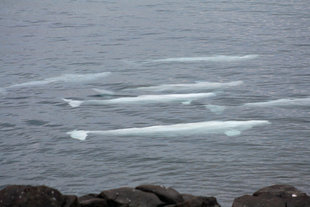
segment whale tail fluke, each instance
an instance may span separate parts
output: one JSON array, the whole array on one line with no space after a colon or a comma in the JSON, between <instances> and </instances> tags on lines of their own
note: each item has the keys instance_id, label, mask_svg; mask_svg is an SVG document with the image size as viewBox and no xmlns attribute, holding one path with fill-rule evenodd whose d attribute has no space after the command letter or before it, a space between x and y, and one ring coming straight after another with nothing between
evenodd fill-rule
<instances>
[{"instance_id":1,"label":"whale tail fluke","mask_svg":"<svg viewBox=\"0 0 310 207\"><path fill-rule=\"evenodd\" d=\"M78 107L84 102L82 101L70 99L63 99L63 101L67 102L71 107L76 108L74 107Z\"/></svg>"},{"instance_id":2,"label":"whale tail fluke","mask_svg":"<svg viewBox=\"0 0 310 207\"><path fill-rule=\"evenodd\" d=\"M222 114L223 112L226 108L225 106L215 105L206 105L204 106L212 112L216 114Z\"/></svg>"},{"instance_id":3,"label":"whale tail fluke","mask_svg":"<svg viewBox=\"0 0 310 207\"><path fill-rule=\"evenodd\" d=\"M92 90L103 96L108 95L113 96L111 95L115 95L116 94L112 91L107 90L103 89L101 89L93 88Z\"/></svg>"},{"instance_id":4,"label":"whale tail fluke","mask_svg":"<svg viewBox=\"0 0 310 207\"><path fill-rule=\"evenodd\" d=\"M185 105L190 105L192 102L192 100L187 100L189 101L183 101L182 104Z\"/></svg>"},{"instance_id":5,"label":"whale tail fluke","mask_svg":"<svg viewBox=\"0 0 310 207\"><path fill-rule=\"evenodd\" d=\"M86 140L87 134L88 136L88 131L80 130L74 130L66 133L68 134L72 137L71 138L77 139L82 141Z\"/></svg>"}]
</instances>

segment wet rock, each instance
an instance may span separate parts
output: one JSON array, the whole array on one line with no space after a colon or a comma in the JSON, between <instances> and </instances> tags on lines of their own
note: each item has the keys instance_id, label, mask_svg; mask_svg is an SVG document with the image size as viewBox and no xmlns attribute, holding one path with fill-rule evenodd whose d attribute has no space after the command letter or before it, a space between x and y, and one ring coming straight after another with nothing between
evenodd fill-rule
<instances>
[{"instance_id":1,"label":"wet rock","mask_svg":"<svg viewBox=\"0 0 310 207\"><path fill-rule=\"evenodd\" d=\"M94 198L86 200L80 202L80 207L109 207L108 202L104 199L97 198Z\"/></svg>"},{"instance_id":2,"label":"wet rock","mask_svg":"<svg viewBox=\"0 0 310 207\"><path fill-rule=\"evenodd\" d=\"M98 197L106 200L109 206L114 207L156 207L163 204L163 202L154 194L146 192L141 191L137 189L125 187L121 188L104 191L100 193Z\"/></svg>"},{"instance_id":3,"label":"wet rock","mask_svg":"<svg viewBox=\"0 0 310 207\"><path fill-rule=\"evenodd\" d=\"M167 204L174 204L179 203L184 201L182 195L179 193L174 189L169 187L170 188L163 187L165 186L153 185L141 185L135 188L137 189L146 192L152 193L156 195L162 201Z\"/></svg>"},{"instance_id":4,"label":"wet rock","mask_svg":"<svg viewBox=\"0 0 310 207\"><path fill-rule=\"evenodd\" d=\"M0 206L3 207L33 207L78 207L77 197L73 196L63 196L58 190L44 186L17 185L10 185L0 191Z\"/></svg>"},{"instance_id":5,"label":"wet rock","mask_svg":"<svg viewBox=\"0 0 310 207\"><path fill-rule=\"evenodd\" d=\"M305 193L300 191L294 187L290 185L273 185L261 189L256 192L251 196L247 195L234 199L233 207L310 207L310 197Z\"/></svg>"},{"instance_id":6,"label":"wet rock","mask_svg":"<svg viewBox=\"0 0 310 207\"><path fill-rule=\"evenodd\" d=\"M184 201L184 202L173 205L170 206L173 207L171 206L175 207L220 207L220 206L217 201L216 198L212 197L194 196L187 196L188 200Z\"/></svg>"},{"instance_id":7,"label":"wet rock","mask_svg":"<svg viewBox=\"0 0 310 207\"><path fill-rule=\"evenodd\" d=\"M89 194L88 194L81 196L78 198L79 202L81 202L86 200L95 199L93 198L98 198L98 194L91 193Z\"/></svg>"},{"instance_id":8,"label":"wet rock","mask_svg":"<svg viewBox=\"0 0 310 207\"><path fill-rule=\"evenodd\" d=\"M310 207L310 197L308 196L304 197L300 197L292 198L286 200L286 207Z\"/></svg>"},{"instance_id":9,"label":"wet rock","mask_svg":"<svg viewBox=\"0 0 310 207\"><path fill-rule=\"evenodd\" d=\"M253 196L268 197L276 197L287 198L296 197L307 196L306 193L304 193L300 191L293 186L289 185L273 185L261 189L257 191L253 194Z\"/></svg>"},{"instance_id":10,"label":"wet rock","mask_svg":"<svg viewBox=\"0 0 310 207\"><path fill-rule=\"evenodd\" d=\"M233 207L285 207L285 202L284 202L279 198L276 197L272 198L261 198L254 196L246 195L235 199L233 203Z\"/></svg>"},{"instance_id":11,"label":"wet rock","mask_svg":"<svg viewBox=\"0 0 310 207\"><path fill-rule=\"evenodd\" d=\"M108 207L108 204L106 200L98 197L98 194L86 194L88 195L84 195L78 198L80 205L80 207Z\"/></svg>"},{"instance_id":12,"label":"wet rock","mask_svg":"<svg viewBox=\"0 0 310 207\"><path fill-rule=\"evenodd\" d=\"M182 194L183 200L186 201L190 200L196 197L196 196L189 194Z\"/></svg>"},{"instance_id":13,"label":"wet rock","mask_svg":"<svg viewBox=\"0 0 310 207\"><path fill-rule=\"evenodd\" d=\"M63 207L77 207L79 206L79 202L77 196L73 195L64 195L64 200L65 200L62 206Z\"/></svg>"}]
</instances>

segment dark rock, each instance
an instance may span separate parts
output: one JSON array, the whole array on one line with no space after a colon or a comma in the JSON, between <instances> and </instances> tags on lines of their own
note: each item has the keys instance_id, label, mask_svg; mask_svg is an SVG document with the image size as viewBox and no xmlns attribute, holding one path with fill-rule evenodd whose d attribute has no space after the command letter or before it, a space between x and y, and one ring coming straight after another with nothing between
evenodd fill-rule
<instances>
[{"instance_id":1,"label":"dark rock","mask_svg":"<svg viewBox=\"0 0 310 207\"><path fill-rule=\"evenodd\" d=\"M189 194L182 194L183 200L186 201L190 200L195 198L196 196Z\"/></svg>"},{"instance_id":2,"label":"dark rock","mask_svg":"<svg viewBox=\"0 0 310 207\"><path fill-rule=\"evenodd\" d=\"M109 206L114 207L156 207L163 204L163 202L154 194L146 192L141 191L137 189L125 187L121 188L104 191L100 193L98 197L106 200Z\"/></svg>"},{"instance_id":3,"label":"dark rock","mask_svg":"<svg viewBox=\"0 0 310 207\"><path fill-rule=\"evenodd\" d=\"M80 203L80 207L107 207L109 206L107 201L105 199L97 198L92 198L90 199L81 201Z\"/></svg>"},{"instance_id":4,"label":"dark rock","mask_svg":"<svg viewBox=\"0 0 310 207\"><path fill-rule=\"evenodd\" d=\"M80 203L80 207L108 207L108 204L106 200L98 197L98 194L86 194L88 195L84 195L78 198Z\"/></svg>"},{"instance_id":5,"label":"dark rock","mask_svg":"<svg viewBox=\"0 0 310 207\"><path fill-rule=\"evenodd\" d=\"M65 201L64 202L62 206L63 207L77 207L79 206L79 202L77 196L73 195L65 195L63 196Z\"/></svg>"},{"instance_id":6,"label":"dark rock","mask_svg":"<svg viewBox=\"0 0 310 207\"><path fill-rule=\"evenodd\" d=\"M164 186L152 185L142 185L135 188L137 189L146 192L153 193L157 196L158 196L160 200L167 204L174 204L179 203L184 201L182 195L179 193L174 189L169 187L170 188L162 187Z\"/></svg>"},{"instance_id":7,"label":"dark rock","mask_svg":"<svg viewBox=\"0 0 310 207\"><path fill-rule=\"evenodd\" d=\"M175 205L172 206L176 207L220 207L220 206L217 201L216 198L212 197L194 196L194 197L181 203L179 203Z\"/></svg>"},{"instance_id":8,"label":"dark rock","mask_svg":"<svg viewBox=\"0 0 310 207\"><path fill-rule=\"evenodd\" d=\"M233 207L310 207L310 198L307 194L300 191L294 187L290 185L273 185L261 189L256 192L251 196L247 195L234 199Z\"/></svg>"},{"instance_id":9,"label":"dark rock","mask_svg":"<svg viewBox=\"0 0 310 207\"><path fill-rule=\"evenodd\" d=\"M310 197L308 196L303 196L305 197L300 197L290 198L286 200L286 206L284 207L310 207Z\"/></svg>"},{"instance_id":10,"label":"dark rock","mask_svg":"<svg viewBox=\"0 0 310 207\"><path fill-rule=\"evenodd\" d=\"M293 186L289 185L273 185L261 189L257 191L252 195L254 196L258 196L263 197L261 196L268 197L278 197L285 198L300 197L307 196L306 194L300 191Z\"/></svg>"},{"instance_id":11,"label":"dark rock","mask_svg":"<svg viewBox=\"0 0 310 207\"><path fill-rule=\"evenodd\" d=\"M0 191L0 206L3 207L43 207L41 206L48 207L78 207L77 197L73 196L63 196L58 190L44 186L40 186L18 185L10 185Z\"/></svg>"},{"instance_id":12,"label":"dark rock","mask_svg":"<svg viewBox=\"0 0 310 207\"><path fill-rule=\"evenodd\" d=\"M235 199L232 207L285 207L285 202L281 200L282 199L276 197L272 198L261 198L254 196L246 195Z\"/></svg>"},{"instance_id":13,"label":"dark rock","mask_svg":"<svg viewBox=\"0 0 310 207\"><path fill-rule=\"evenodd\" d=\"M79 202L81 202L86 200L95 199L93 198L98 198L98 194L96 194L90 193L92 194L88 194L81 196L78 198Z\"/></svg>"}]
</instances>

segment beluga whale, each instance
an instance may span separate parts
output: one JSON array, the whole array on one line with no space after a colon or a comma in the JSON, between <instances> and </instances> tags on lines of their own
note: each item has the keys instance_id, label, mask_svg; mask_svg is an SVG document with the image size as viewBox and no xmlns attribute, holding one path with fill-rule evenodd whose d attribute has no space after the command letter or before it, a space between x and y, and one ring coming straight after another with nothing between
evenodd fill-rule
<instances>
[{"instance_id":1,"label":"beluga whale","mask_svg":"<svg viewBox=\"0 0 310 207\"><path fill-rule=\"evenodd\" d=\"M0 89L0 92L5 93L7 89L17 88L32 87L50 84L53 83L61 82L70 83L82 83L92 81L94 80L103 78L111 74L111 72L103 72L99 73L95 73L75 74L64 74L59 76L47 78L42 80L38 80L21 83L11 85Z\"/></svg>"},{"instance_id":2,"label":"beluga whale","mask_svg":"<svg viewBox=\"0 0 310 207\"><path fill-rule=\"evenodd\" d=\"M287 108L302 106L302 107L306 107L310 106L310 97L306 97L304 98L287 98L271 100L267 101L257 102L245 103L240 106L234 106L234 108L238 107L257 108L268 108L272 107ZM204 106L212 112L213 112L217 114L221 114L224 110L228 108L227 106L213 105L209 104ZM229 108L233 108L231 107L229 107Z\"/></svg>"},{"instance_id":3,"label":"beluga whale","mask_svg":"<svg viewBox=\"0 0 310 207\"><path fill-rule=\"evenodd\" d=\"M251 107L272 107L276 106L281 107L300 106L310 106L310 97L305 97L307 98L289 98L279 99L262 102L258 102L248 103L244 104L244 106Z\"/></svg>"},{"instance_id":4,"label":"beluga whale","mask_svg":"<svg viewBox=\"0 0 310 207\"><path fill-rule=\"evenodd\" d=\"M72 138L80 140L85 140L89 134L94 134L106 136L131 137L139 137L143 136L154 137L168 137L191 136L197 135L218 134L224 134L227 136L237 136L241 134L245 130L251 129L256 126L261 126L270 124L270 122L266 120L251 120L247 121L211 121L191 123L185 123L170 125L160 125L138 128L128 128L120 129L95 131L81 130L74 130L66 133Z\"/></svg>"},{"instance_id":5,"label":"beluga whale","mask_svg":"<svg viewBox=\"0 0 310 207\"><path fill-rule=\"evenodd\" d=\"M184 57L168 58L158 59L150 61L152 63L175 63L179 62L182 63L201 62L232 62L248 60L254 59L258 57L259 55L254 54L250 54L248 55L239 56L229 55L219 55L209 56L191 57Z\"/></svg>"},{"instance_id":6,"label":"beluga whale","mask_svg":"<svg viewBox=\"0 0 310 207\"><path fill-rule=\"evenodd\" d=\"M188 94L175 94L153 95L144 95L133 97L124 97L112 99L104 100L87 100L83 101L70 99L64 99L62 100L66 102L72 107L78 107L82 105L103 105L124 104L145 104L164 103L179 102L185 104L190 104L192 101L200 99L212 97L216 95L215 93L190 93Z\"/></svg>"},{"instance_id":7,"label":"beluga whale","mask_svg":"<svg viewBox=\"0 0 310 207\"><path fill-rule=\"evenodd\" d=\"M201 90L220 89L228 88L238 86L244 83L243 82L243 81L220 82L212 82L198 81L194 83L190 83L170 84L164 84L155 86L141 87L136 88L137 90L150 91L186 91Z\"/></svg>"}]
</instances>

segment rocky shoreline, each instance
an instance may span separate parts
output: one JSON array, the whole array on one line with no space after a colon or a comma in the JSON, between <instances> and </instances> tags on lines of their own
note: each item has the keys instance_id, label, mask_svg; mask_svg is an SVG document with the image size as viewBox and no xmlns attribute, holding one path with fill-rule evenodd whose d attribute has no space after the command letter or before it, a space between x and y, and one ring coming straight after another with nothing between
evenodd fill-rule
<instances>
[{"instance_id":1,"label":"rocky shoreline","mask_svg":"<svg viewBox=\"0 0 310 207\"><path fill-rule=\"evenodd\" d=\"M102 191L98 194L89 194L78 197L74 195L64 195L57 190L46 186L14 185L9 185L0 191L0 207L220 207L220 205L215 197L200 196L196 196L189 194L182 194L172 188L156 185L142 185L134 188L126 187ZM261 189L250 195L246 195L236 198L231 207L310 207L310 198L306 193L302 192L290 185L273 185Z\"/></svg>"}]
</instances>

